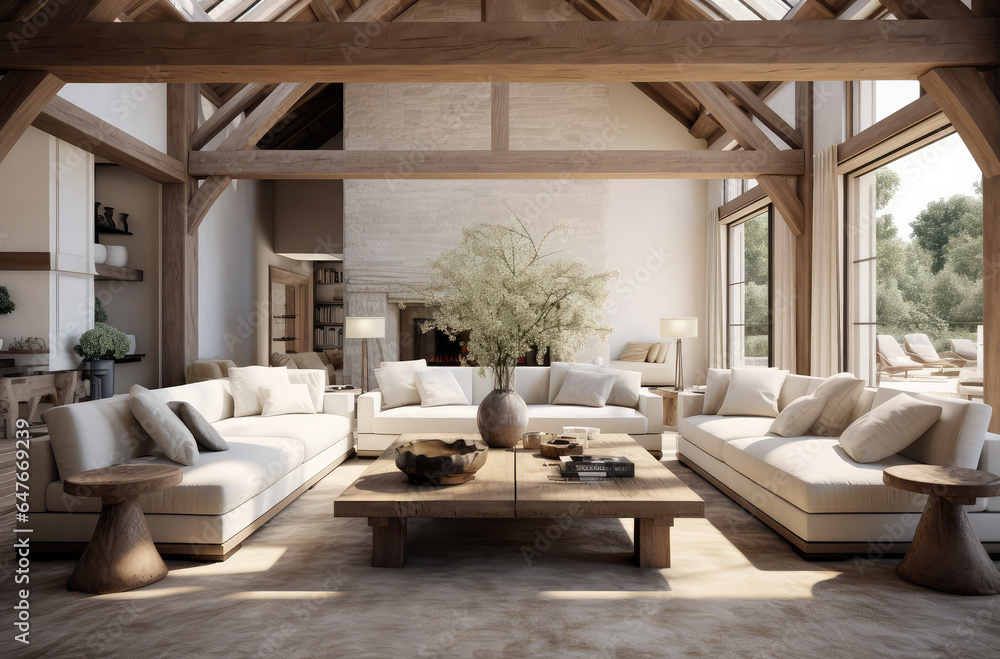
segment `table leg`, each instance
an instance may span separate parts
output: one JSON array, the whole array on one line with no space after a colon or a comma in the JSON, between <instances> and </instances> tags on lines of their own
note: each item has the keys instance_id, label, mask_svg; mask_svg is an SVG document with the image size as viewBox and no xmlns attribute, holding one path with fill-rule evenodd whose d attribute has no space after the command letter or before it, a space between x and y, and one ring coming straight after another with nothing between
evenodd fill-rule
<instances>
[{"instance_id":1,"label":"table leg","mask_svg":"<svg viewBox=\"0 0 1000 659\"><path fill-rule=\"evenodd\" d=\"M393 518L369 518L368 522L372 529L372 567L402 567L405 563L407 551L407 518L391 517Z\"/></svg>"},{"instance_id":2,"label":"table leg","mask_svg":"<svg viewBox=\"0 0 1000 659\"><path fill-rule=\"evenodd\" d=\"M936 496L930 496L914 536L912 544L896 570L897 575L912 583L943 592L965 595L990 595L1000 593L1000 574L987 554L970 524L964 507L957 502Z\"/></svg>"},{"instance_id":3,"label":"table leg","mask_svg":"<svg viewBox=\"0 0 1000 659\"><path fill-rule=\"evenodd\" d=\"M670 528L673 524L673 518L635 518L634 536L635 556L640 568L670 568Z\"/></svg>"},{"instance_id":4,"label":"table leg","mask_svg":"<svg viewBox=\"0 0 1000 659\"><path fill-rule=\"evenodd\" d=\"M165 577L169 571L151 539L137 496L132 495L120 501L103 501L101 513L92 538L67 582L68 589L98 594L123 592L151 584Z\"/></svg>"}]
</instances>

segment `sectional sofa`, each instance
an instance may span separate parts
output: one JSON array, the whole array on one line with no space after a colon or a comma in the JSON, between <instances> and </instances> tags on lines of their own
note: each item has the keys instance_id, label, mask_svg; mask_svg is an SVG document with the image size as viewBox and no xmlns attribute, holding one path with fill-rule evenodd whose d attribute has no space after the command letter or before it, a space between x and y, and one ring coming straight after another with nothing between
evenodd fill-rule
<instances>
[{"instance_id":1,"label":"sectional sofa","mask_svg":"<svg viewBox=\"0 0 1000 659\"><path fill-rule=\"evenodd\" d=\"M238 549L242 540L355 452L349 401L345 396L325 394L322 413L234 417L234 403L230 381L223 378L152 391L163 401L185 401L195 406L229 444L229 451L201 452L195 465L182 467L183 481L173 488L139 497L154 542L164 555L182 555L205 560L223 560ZM75 553L83 550L94 529L100 510L100 499L69 496L63 492L62 479L74 473L124 463L177 465L156 449L151 454L131 410L127 394L107 399L52 408L43 415L51 435L31 440L29 482L33 553ZM301 381L310 371L289 371L290 382Z\"/></svg>"},{"instance_id":2,"label":"sectional sofa","mask_svg":"<svg viewBox=\"0 0 1000 659\"><path fill-rule=\"evenodd\" d=\"M644 389L639 390L638 401L635 408L610 405L599 407L550 404L556 395L550 388L550 367L517 367L514 390L526 401L529 416L528 431L560 433L564 426L599 427L603 433L628 433L642 446L655 453L662 451L663 413L663 398ZM378 456L403 433L476 433L478 404L493 389L491 377L480 375L475 367L430 367L448 370L453 374L471 404L428 407L413 405L383 409L381 392L375 389L358 397L358 455L365 457Z\"/></svg>"},{"instance_id":3,"label":"sectional sofa","mask_svg":"<svg viewBox=\"0 0 1000 659\"><path fill-rule=\"evenodd\" d=\"M1000 436L986 433L992 410L981 403L924 394L916 394L885 388L865 388L851 415L851 421L896 396L911 396L941 406L941 418L909 447L876 463L861 464L851 459L839 445L839 437L814 436L782 437L768 433L774 418L758 416L726 416L702 414L704 395L684 394L680 403L677 454L678 458L788 540L801 553L808 556L859 554L875 556L904 552L910 543L927 498L883 485L882 472L887 466L918 463L961 466L1000 473ZM982 499L968 509L970 522L989 552L1000 552L1000 498ZM778 401L779 411L801 396L811 394L824 379L790 374L783 383Z\"/></svg>"}]
</instances>

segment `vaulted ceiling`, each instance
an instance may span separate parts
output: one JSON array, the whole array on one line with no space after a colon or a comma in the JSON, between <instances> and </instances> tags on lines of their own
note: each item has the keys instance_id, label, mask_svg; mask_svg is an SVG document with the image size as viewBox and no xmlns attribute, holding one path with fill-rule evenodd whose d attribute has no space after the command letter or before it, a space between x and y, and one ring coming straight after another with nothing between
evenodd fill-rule
<instances>
[{"instance_id":1,"label":"vaulted ceiling","mask_svg":"<svg viewBox=\"0 0 1000 659\"><path fill-rule=\"evenodd\" d=\"M377 20L393 20L410 10L417 10L418 0L120 0L118 20L141 22L197 21L201 22L252 21L257 22L370 21L377 11ZM557 0L546 1L565 10L558 19L588 19L596 21L697 20L783 20L836 18L853 0L804 0L794 3L789 0L565 0L565 6ZM317 84L300 98L285 117L257 147L265 149L316 149L341 132L343 120L343 86L339 84ZM669 82L641 82L634 85L696 137L712 144L726 133L720 124L684 84ZM0 21L25 20L56 5L64 5L66 0L0 0ZM776 89L779 84L763 81L741 81L755 98L726 89L727 94L750 115L754 106ZM202 94L218 107L223 107L248 87L244 84L202 84ZM503 11L519 14L523 5L545 4L546 0L531 1L506 0ZM265 98L264 94L249 96L243 93L251 101L240 110L249 113ZM459 4L479 5L473 0L459 0ZM876 18L883 10L860 18ZM426 13L416 20L426 20Z\"/></svg>"}]
</instances>

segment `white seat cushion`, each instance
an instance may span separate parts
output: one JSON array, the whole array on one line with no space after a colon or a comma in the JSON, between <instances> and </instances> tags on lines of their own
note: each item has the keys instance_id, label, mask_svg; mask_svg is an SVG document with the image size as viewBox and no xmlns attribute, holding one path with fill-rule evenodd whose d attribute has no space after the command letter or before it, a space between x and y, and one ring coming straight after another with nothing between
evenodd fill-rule
<instances>
[{"instance_id":1,"label":"white seat cushion","mask_svg":"<svg viewBox=\"0 0 1000 659\"><path fill-rule=\"evenodd\" d=\"M766 436L774 419L767 417L726 417L714 415L704 415L681 419L678 426L679 434L697 447L719 460L723 460L723 444L736 439L757 438Z\"/></svg>"},{"instance_id":2,"label":"white seat cushion","mask_svg":"<svg viewBox=\"0 0 1000 659\"><path fill-rule=\"evenodd\" d=\"M648 425L646 417L634 409L615 406L596 408L577 406L541 404L543 405L528 405L528 431L560 433L564 426L578 426L599 427L603 433L646 434ZM437 432L478 433L476 419L478 407L471 405L424 408L417 406L409 406L384 410L374 416L372 427L375 434L432 433Z\"/></svg>"},{"instance_id":3,"label":"white seat cushion","mask_svg":"<svg viewBox=\"0 0 1000 659\"><path fill-rule=\"evenodd\" d=\"M223 420L212 425L227 441L244 437L274 437L295 440L301 443L304 449L304 461L311 459L348 435L351 431L350 421L345 417L329 414L310 414L308 415L284 415L265 417L237 417Z\"/></svg>"},{"instance_id":4,"label":"white seat cushion","mask_svg":"<svg viewBox=\"0 0 1000 659\"><path fill-rule=\"evenodd\" d=\"M145 514L171 514L220 515L231 511L273 485L303 462L304 450L302 442L291 439L264 437L244 437L237 439L228 439L230 447L228 451L202 453L196 465L181 467L183 479L179 485L162 491L142 495L138 498ZM101 507L100 498L68 496L62 491L62 482L49 483L46 492L46 505L48 510L58 512L98 512ZM128 463L177 465L157 452L155 459L139 458Z\"/></svg>"},{"instance_id":5,"label":"white seat cushion","mask_svg":"<svg viewBox=\"0 0 1000 659\"><path fill-rule=\"evenodd\" d=\"M903 491L883 484L882 471L891 465L918 464L913 460L897 455L870 464L860 464L852 461L838 444L839 438L815 437L786 438L771 436L757 439L741 439L726 443L723 448L723 460L730 467L807 513L888 513L921 512L926 502L926 496Z\"/></svg>"}]
</instances>

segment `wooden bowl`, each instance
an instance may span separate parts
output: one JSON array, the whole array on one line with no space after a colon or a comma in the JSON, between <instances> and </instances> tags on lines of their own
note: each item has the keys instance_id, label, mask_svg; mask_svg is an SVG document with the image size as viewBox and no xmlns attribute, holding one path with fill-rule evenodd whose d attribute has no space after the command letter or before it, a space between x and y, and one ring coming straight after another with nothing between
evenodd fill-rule
<instances>
[{"instance_id":1,"label":"wooden bowl","mask_svg":"<svg viewBox=\"0 0 1000 659\"><path fill-rule=\"evenodd\" d=\"M556 458L566 455L582 455L583 451L583 446L575 440L559 438L540 444L540 452L543 457L550 458Z\"/></svg>"},{"instance_id":2,"label":"wooden bowl","mask_svg":"<svg viewBox=\"0 0 1000 659\"><path fill-rule=\"evenodd\" d=\"M418 484L445 485L461 484L472 480L486 461L488 448L481 440L460 439L445 440L435 439L416 440L404 443L396 448L395 459L396 466L407 475L411 483Z\"/></svg>"}]
</instances>

